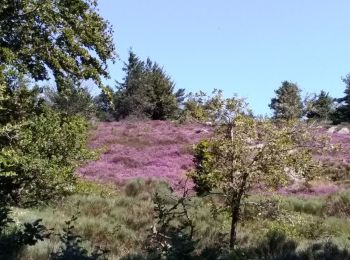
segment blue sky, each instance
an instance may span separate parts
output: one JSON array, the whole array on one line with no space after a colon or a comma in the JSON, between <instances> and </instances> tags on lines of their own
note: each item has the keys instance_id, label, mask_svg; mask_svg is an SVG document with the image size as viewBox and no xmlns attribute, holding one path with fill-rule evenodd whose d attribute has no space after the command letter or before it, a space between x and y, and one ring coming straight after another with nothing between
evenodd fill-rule
<instances>
[{"instance_id":1,"label":"blue sky","mask_svg":"<svg viewBox=\"0 0 350 260\"><path fill-rule=\"evenodd\" d=\"M214 88L223 89L226 95L230 96L235 93L247 99L256 114L270 113L268 106L275 89L285 80L296 82L305 94L325 90L335 97L341 97L345 88L340 78L350 73L350 18L350 0L291 0L287 1L275 0L175 0L171 1L159 0L129 0L125 1L99 0L100 14L114 26L114 38L120 60L115 64L110 66L110 72L113 79L107 82L113 85L114 80L119 80L123 77L122 62L127 60L128 50L131 46L134 52L143 59L148 57L162 65L175 82L177 87L192 91L202 90L209 92Z\"/></svg>"}]
</instances>

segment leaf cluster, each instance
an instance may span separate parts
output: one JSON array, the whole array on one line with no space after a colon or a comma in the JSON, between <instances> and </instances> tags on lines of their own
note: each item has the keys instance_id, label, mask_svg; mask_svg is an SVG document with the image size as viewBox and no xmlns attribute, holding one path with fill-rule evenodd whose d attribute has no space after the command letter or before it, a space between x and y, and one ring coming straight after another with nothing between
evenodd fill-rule
<instances>
[{"instance_id":1,"label":"leaf cluster","mask_svg":"<svg viewBox=\"0 0 350 260\"><path fill-rule=\"evenodd\" d=\"M97 0L75 0L71 1L53 0L41 0L37 1L27 0L21 1L3 0L0 7L0 41L0 71L4 72L5 68L13 68L20 73L27 74L36 81L41 80L48 80L52 74L59 90L64 86L65 79L69 78L74 81L91 79L101 86L101 76L108 77L107 66L107 61L115 58L115 49L112 39L112 29L108 22L97 13Z\"/></svg>"}]
</instances>

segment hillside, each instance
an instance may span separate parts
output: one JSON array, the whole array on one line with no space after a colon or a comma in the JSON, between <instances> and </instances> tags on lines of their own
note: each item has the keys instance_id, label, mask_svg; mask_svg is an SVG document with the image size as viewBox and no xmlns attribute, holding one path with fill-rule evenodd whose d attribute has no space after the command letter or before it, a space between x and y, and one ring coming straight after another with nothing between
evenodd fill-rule
<instances>
[{"instance_id":1,"label":"hillside","mask_svg":"<svg viewBox=\"0 0 350 260\"><path fill-rule=\"evenodd\" d=\"M91 162L79 170L79 174L91 180L105 181L112 182L123 183L128 180L138 178L148 178L164 180L168 182L174 187L185 179L185 174L193 165L193 158L191 154L192 146L194 144L203 138L210 135L211 129L200 124L190 124L180 125L167 121L155 121L133 122L122 121L124 122L99 123L98 128L93 131L90 142L91 149L102 148L103 152L99 160Z\"/></svg>"},{"instance_id":2,"label":"hillside","mask_svg":"<svg viewBox=\"0 0 350 260\"><path fill-rule=\"evenodd\" d=\"M213 131L211 127L200 124L187 124L181 125L168 121L123 121L119 122L107 122L99 123L96 128L92 131L89 144L92 149L102 149L101 157L97 161L92 161L78 170L79 175L90 180L123 184L130 180L140 178L158 180L163 180L169 183L173 188L180 187L186 177L185 173L193 167L193 157L191 153L192 146L200 140L209 136ZM336 165L342 164L348 165L350 161L348 150L350 146L350 134L340 131L321 129L321 133L329 136L332 144L341 145L342 148L337 152L321 156L315 155L318 158ZM333 193L339 190L341 187L326 180L322 179L306 190L304 186L293 185L279 189L279 194L319 195Z\"/></svg>"}]
</instances>

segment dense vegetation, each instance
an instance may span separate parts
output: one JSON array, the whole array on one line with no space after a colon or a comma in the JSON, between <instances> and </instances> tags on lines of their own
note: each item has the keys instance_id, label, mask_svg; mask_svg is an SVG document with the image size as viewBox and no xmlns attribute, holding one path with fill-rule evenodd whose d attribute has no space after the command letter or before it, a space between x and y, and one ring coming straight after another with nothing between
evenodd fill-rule
<instances>
[{"instance_id":1,"label":"dense vegetation","mask_svg":"<svg viewBox=\"0 0 350 260\"><path fill-rule=\"evenodd\" d=\"M131 50L123 69L125 76L115 88L104 86L101 79L108 77L107 63L116 57L111 26L97 13L97 0L17 1L5 0L0 7L0 259L349 259L350 231L348 223L350 218L349 167L348 146L339 147L336 141L345 141L342 135L328 135L323 128L310 127L309 121L326 124L350 122L350 76L344 77L345 97L333 98L323 91L311 98L302 98L300 89L295 83L283 81L269 107L275 112L272 118L255 117L244 100L238 97L226 98L221 90L214 90L210 96L203 92L185 94L184 88L176 90L174 82L161 66L150 59L143 61ZM101 94L94 98L84 84L88 79L101 89ZM116 169L125 176L117 180ZM93 131L102 135L94 140ZM145 180L145 173L156 178ZM97 120L124 122L101 123ZM157 121L143 123L145 119Z\"/></svg>"}]
</instances>

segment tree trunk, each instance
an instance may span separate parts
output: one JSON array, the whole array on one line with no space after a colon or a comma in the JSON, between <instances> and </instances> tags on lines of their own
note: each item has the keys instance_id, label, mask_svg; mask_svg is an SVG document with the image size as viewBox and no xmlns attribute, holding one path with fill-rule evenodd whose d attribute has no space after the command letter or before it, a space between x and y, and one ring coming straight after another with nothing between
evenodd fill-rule
<instances>
[{"instance_id":1,"label":"tree trunk","mask_svg":"<svg viewBox=\"0 0 350 260\"><path fill-rule=\"evenodd\" d=\"M232 214L231 218L231 222L230 241L230 245L229 243L230 249L233 249L236 242L237 234L237 226L239 219L240 208L241 196L238 197L237 200L233 200L231 207L231 214Z\"/></svg>"},{"instance_id":2,"label":"tree trunk","mask_svg":"<svg viewBox=\"0 0 350 260\"><path fill-rule=\"evenodd\" d=\"M240 216L240 212L241 202L244 192L245 193L247 181L249 175L247 172L242 175L242 180L237 194L232 196L231 207L231 222L230 243L230 249L233 249L236 242L237 235L236 233L237 229L237 225L239 221Z\"/></svg>"}]
</instances>

